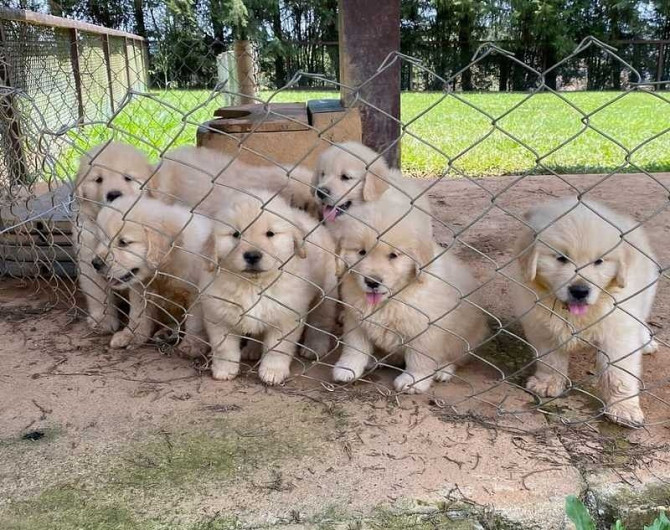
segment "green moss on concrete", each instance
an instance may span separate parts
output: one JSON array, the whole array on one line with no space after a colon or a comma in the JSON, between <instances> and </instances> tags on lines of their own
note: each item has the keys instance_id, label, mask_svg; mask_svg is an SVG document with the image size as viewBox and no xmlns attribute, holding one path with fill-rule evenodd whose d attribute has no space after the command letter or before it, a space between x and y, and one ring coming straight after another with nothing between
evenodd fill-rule
<instances>
[{"instance_id":1,"label":"green moss on concrete","mask_svg":"<svg viewBox=\"0 0 670 530\"><path fill-rule=\"evenodd\" d=\"M600 521L608 527L617 520L621 520L625 528L631 529L641 529L652 524L662 510L670 514L670 485L659 483L647 485L641 489L622 488L611 494L606 494L595 492L596 506Z\"/></svg>"}]
</instances>

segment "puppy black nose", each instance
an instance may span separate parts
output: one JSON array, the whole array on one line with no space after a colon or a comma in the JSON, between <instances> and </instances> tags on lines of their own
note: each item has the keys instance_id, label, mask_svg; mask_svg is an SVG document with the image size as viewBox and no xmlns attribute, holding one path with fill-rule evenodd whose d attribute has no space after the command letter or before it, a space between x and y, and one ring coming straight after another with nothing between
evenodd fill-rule
<instances>
[{"instance_id":1,"label":"puppy black nose","mask_svg":"<svg viewBox=\"0 0 670 530\"><path fill-rule=\"evenodd\" d=\"M576 300L583 300L587 298L590 292L590 288L585 285L571 285L568 290L571 296Z\"/></svg>"},{"instance_id":2,"label":"puppy black nose","mask_svg":"<svg viewBox=\"0 0 670 530\"><path fill-rule=\"evenodd\" d=\"M261 260L262 256L261 252L259 251L246 251L248 252L244 252L243 257L246 262L251 265L255 265L256 264Z\"/></svg>"},{"instance_id":3,"label":"puppy black nose","mask_svg":"<svg viewBox=\"0 0 670 530\"><path fill-rule=\"evenodd\" d=\"M104 266L104 262L103 261L100 257L97 256L93 258L92 263L93 266L96 271L100 271Z\"/></svg>"},{"instance_id":4,"label":"puppy black nose","mask_svg":"<svg viewBox=\"0 0 670 530\"><path fill-rule=\"evenodd\" d=\"M117 190L112 190L114 191L111 191L106 194L106 198L107 202L112 202L116 199L122 196L122 192L121 192Z\"/></svg>"},{"instance_id":5,"label":"puppy black nose","mask_svg":"<svg viewBox=\"0 0 670 530\"><path fill-rule=\"evenodd\" d=\"M372 278L366 277L364 281L365 281L365 283L369 288L374 289L378 288L381 284L381 282L376 280Z\"/></svg>"},{"instance_id":6,"label":"puppy black nose","mask_svg":"<svg viewBox=\"0 0 670 530\"><path fill-rule=\"evenodd\" d=\"M320 187L316 189L316 195L318 199L324 200L330 196L330 192L329 188L324 187Z\"/></svg>"}]
</instances>

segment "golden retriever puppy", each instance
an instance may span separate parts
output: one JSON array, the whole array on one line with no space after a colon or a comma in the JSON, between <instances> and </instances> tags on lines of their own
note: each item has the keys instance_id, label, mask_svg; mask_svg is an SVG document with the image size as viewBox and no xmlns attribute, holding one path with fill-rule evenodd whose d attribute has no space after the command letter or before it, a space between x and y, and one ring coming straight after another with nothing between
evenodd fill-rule
<instances>
[{"instance_id":1,"label":"golden retriever puppy","mask_svg":"<svg viewBox=\"0 0 670 530\"><path fill-rule=\"evenodd\" d=\"M339 237L341 233L341 220L350 217L356 218L358 206L376 202L383 198L386 202L385 208L393 209L397 220L409 214L414 224L422 224L428 239L432 238L431 206L423 185L417 181L403 177L399 170L390 169L381 155L357 142L346 142L331 146L320 155L317 164L314 183L315 195L320 204L322 216L326 224Z\"/></svg>"},{"instance_id":2,"label":"golden retriever puppy","mask_svg":"<svg viewBox=\"0 0 670 530\"><path fill-rule=\"evenodd\" d=\"M385 359L399 355L404 358L405 371L395 378L394 387L399 392L417 393L428 391L433 379L448 382L458 365L468 360L469 352L483 341L487 333L487 326L483 311L471 303L470 293L477 288L477 283L465 266L450 252L445 251L408 219L396 224L397 213L370 205L358 211L361 222L350 220L345 222L344 236L340 242L340 255L346 265L341 286L341 295L344 308L343 351L334 368L334 381L347 382L360 378L369 365L375 366L374 349L382 352Z\"/></svg>"},{"instance_id":3,"label":"golden retriever puppy","mask_svg":"<svg viewBox=\"0 0 670 530\"><path fill-rule=\"evenodd\" d=\"M524 217L530 228L520 237L517 244L518 269L515 273L515 312L521 319L527 339L536 351L537 358L535 375L527 379L526 388L541 397L557 397L569 387L568 366L570 353L589 346L597 348L597 364L601 396L605 403L605 412L614 421L630 425L640 425L644 419L638 398L642 372L642 352L657 349L646 323L651 311L659 273L651 247L643 231L634 220L594 201L572 197L556 200L529 210Z\"/></svg>"},{"instance_id":4,"label":"golden retriever puppy","mask_svg":"<svg viewBox=\"0 0 670 530\"><path fill-rule=\"evenodd\" d=\"M90 327L102 332L111 333L118 329L119 321L113 294L106 279L95 272L92 263L98 244L96 218L102 206L112 204L122 197L134 197L138 195L141 185L151 176L153 169L145 155L132 146L118 142L111 142L95 147L82 156L77 174L74 193L79 209L74 225L79 275L79 286L85 297L87 309L87 322Z\"/></svg>"},{"instance_id":5,"label":"golden retriever puppy","mask_svg":"<svg viewBox=\"0 0 670 530\"><path fill-rule=\"evenodd\" d=\"M280 194L295 207L307 210L316 216L316 202L312 192L311 183L313 172L303 167L286 168L275 165L261 166L252 166L225 154L203 147L183 146L166 153L157 168L157 172L146 185L152 196L168 203L176 202L191 207L197 207L200 212L216 213L232 191L242 191L251 188L263 189Z\"/></svg>"},{"instance_id":6,"label":"golden retriever puppy","mask_svg":"<svg viewBox=\"0 0 670 530\"><path fill-rule=\"evenodd\" d=\"M279 384L289 376L291 361L299 343L306 355L320 357L328 353L335 321L337 288L336 267L334 243L328 231L307 213L290 207L283 199L263 190L249 190L252 196L240 194L220 212L214 230L211 244L219 269L201 283L204 320L212 351L212 374L215 379L228 380L236 377L240 368L240 340L245 336L263 339L263 353L259 368L259 376L266 384ZM304 343L299 342L305 330Z\"/></svg>"},{"instance_id":7,"label":"golden retriever puppy","mask_svg":"<svg viewBox=\"0 0 670 530\"><path fill-rule=\"evenodd\" d=\"M191 346L182 344L182 348L206 348L206 342L199 305L191 307L198 294L198 285L204 270L212 263L206 259L206 245L212 229L212 222L206 217L191 213L187 208L177 205L168 205L146 196L136 197L127 196L102 209L97 217L99 242L92 264L98 274L116 290L128 290L130 308L127 326L113 335L110 346L116 348L142 345L152 336L156 322L172 318L176 328L181 326L181 315L190 309L186 319L186 341Z\"/></svg>"}]
</instances>

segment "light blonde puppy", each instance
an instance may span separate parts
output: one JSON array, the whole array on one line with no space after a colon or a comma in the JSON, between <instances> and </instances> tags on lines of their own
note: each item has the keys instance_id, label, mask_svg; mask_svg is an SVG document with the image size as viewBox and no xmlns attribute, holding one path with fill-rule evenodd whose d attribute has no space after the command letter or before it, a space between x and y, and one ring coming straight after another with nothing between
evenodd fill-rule
<instances>
[{"instance_id":1,"label":"light blonde puppy","mask_svg":"<svg viewBox=\"0 0 670 530\"><path fill-rule=\"evenodd\" d=\"M113 293L104 277L95 272L92 263L99 242L96 221L97 214L103 206L112 204L124 197L134 197L138 195L141 185L151 176L153 169L145 155L132 146L118 142L110 142L95 147L82 156L77 174L74 193L79 208L74 226L80 288L86 298L87 322L91 328L104 333L110 333L116 331L120 325Z\"/></svg>"},{"instance_id":2,"label":"light blonde puppy","mask_svg":"<svg viewBox=\"0 0 670 530\"><path fill-rule=\"evenodd\" d=\"M596 347L600 394L606 405L605 412L614 421L629 425L640 425L644 419L639 400L643 351L653 351L657 347L646 324L652 308L659 273L652 250L644 232L634 220L595 201L570 197L550 202L532 209L524 215L530 228L517 240L516 251L519 256L514 293L516 314L520 317L528 340L537 352L536 374L528 379L526 388L541 397L557 397L569 387L568 366L571 352L589 347Z\"/></svg>"},{"instance_id":3,"label":"light blonde puppy","mask_svg":"<svg viewBox=\"0 0 670 530\"><path fill-rule=\"evenodd\" d=\"M467 269L451 252L446 252L414 224L406 220L396 224L397 213L371 205L359 210L360 223L354 219L345 222L345 234L340 243L341 256L347 265L341 284L341 295L345 310L342 354L333 371L334 381L347 382L360 378L368 366L375 366L374 349L382 352L385 363L389 354L403 356L406 370L395 378L394 387L399 392L417 393L428 391L433 379L448 382L458 365L468 360L468 353L483 341L488 331L483 311L462 297L470 294L478 285Z\"/></svg>"},{"instance_id":4,"label":"light blonde puppy","mask_svg":"<svg viewBox=\"0 0 670 530\"><path fill-rule=\"evenodd\" d=\"M421 229L428 238L432 238L431 207L428 197L424 193L425 185L415 180L403 177L399 170L389 168L382 156L359 142L345 142L331 146L320 155L315 172L314 193L320 205L322 216L326 224L338 238L342 235L343 220L356 217L358 208L364 205L374 203L383 199L385 203L383 207L394 211L397 219L407 215L415 225L421 225Z\"/></svg>"},{"instance_id":5,"label":"light blonde puppy","mask_svg":"<svg viewBox=\"0 0 670 530\"><path fill-rule=\"evenodd\" d=\"M216 213L232 192L254 188L263 189L281 194L288 201L294 206L316 214L316 201L312 192L311 181L313 177L312 171L300 166L292 168L274 165L262 166L252 166L225 154L204 147L184 146L167 152L158 165L156 174L149 181L146 186L152 196L171 204L176 202L191 207L197 207L200 212Z\"/></svg>"},{"instance_id":6,"label":"light blonde puppy","mask_svg":"<svg viewBox=\"0 0 670 530\"><path fill-rule=\"evenodd\" d=\"M199 282L206 268L211 264L206 257L206 245L212 229L212 222L207 218L190 212L187 208L177 205L168 205L146 196L136 197L127 196L102 209L97 217L99 240L93 265L100 276L116 290L128 290L130 308L127 326L113 335L109 346L116 348L138 346L144 343L152 336L157 322L173 319L174 327L179 329L185 318L186 338L181 347L192 353L206 350L207 345L199 306L192 303L197 299Z\"/></svg>"},{"instance_id":7,"label":"light blonde puppy","mask_svg":"<svg viewBox=\"0 0 670 530\"><path fill-rule=\"evenodd\" d=\"M240 370L240 338L246 335L263 340L263 353L258 371L261 380L268 384L281 384L290 374L290 365L306 324L303 352L309 356L324 356L329 352L331 335L335 322L337 285L334 242L327 230L305 212L290 207L283 199L263 190L248 190L259 199L240 193L218 216L211 243L218 265L212 276L201 283L203 291L202 302L206 328L212 350L212 374L215 379L226 380L234 378Z\"/></svg>"}]
</instances>

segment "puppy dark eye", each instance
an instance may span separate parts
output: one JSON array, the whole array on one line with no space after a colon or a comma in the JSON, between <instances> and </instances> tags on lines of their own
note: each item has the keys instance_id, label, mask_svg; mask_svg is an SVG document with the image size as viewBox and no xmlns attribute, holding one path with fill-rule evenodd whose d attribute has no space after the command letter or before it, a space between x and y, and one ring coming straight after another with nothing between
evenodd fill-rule
<instances>
[{"instance_id":1,"label":"puppy dark eye","mask_svg":"<svg viewBox=\"0 0 670 530\"><path fill-rule=\"evenodd\" d=\"M103 182L103 178L102 176L98 176L95 180L96 183L101 184Z\"/></svg>"},{"instance_id":2,"label":"puppy dark eye","mask_svg":"<svg viewBox=\"0 0 670 530\"><path fill-rule=\"evenodd\" d=\"M351 179L351 177L345 174L342 174L341 176L341 180L346 181L352 180Z\"/></svg>"},{"instance_id":3,"label":"puppy dark eye","mask_svg":"<svg viewBox=\"0 0 670 530\"><path fill-rule=\"evenodd\" d=\"M558 261L561 263L565 264L569 262L569 259L565 256L562 255L557 257L557 261Z\"/></svg>"},{"instance_id":4,"label":"puppy dark eye","mask_svg":"<svg viewBox=\"0 0 670 530\"><path fill-rule=\"evenodd\" d=\"M272 231L267 231L266 234L267 237L270 238L274 237L275 233Z\"/></svg>"},{"instance_id":5,"label":"puppy dark eye","mask_svg":"<svg viewBox=\"0 0 670 530\"><path fill-rule=\"evenodd\" d=\"M603 263L603 259L598 259L594 261L594 265L598 266L602 264Z\"/></svg>"},{"instance_id":6,"label":"puppy dark eye","mask_svg":"<svg viewBox=\"0 0 670 530\"><path fill-rule=\"evenodd\" d=\"M239 239L241 237L241 233L238 231L237 231L232 234L233 239L234 238Z\"/></svg>"},{"instance_id":7,"label":"puppy dark eye","mask_svg":"<svg viewBox=\"0 0 670 530\"><path fill-rule=\"evenodd\" d=\"M127 175L124 176L125 181L130 182L133 180L132 177L131 177Z\"/></svg>"},{"instance_id":8,"label":"puppy dark eye","mask_svg":"<svg viewBox=\"0 0 670 530\"><path fill-rule=\"evenodd\" d=\"M358 255L363 256L365 256L367 252L366 251L365 249L361 249L360 251L359 249Z\"/></svg>"},{"instance_id":9,"label":"puppy dark eye","mask_svg":"<svg viewBox=\"0 0 670 530\"><path fill-rule=\"evenodd\" d=\"M388 255L389 259L393 260L397 258L398 256L398 254L394 252L393 252Z\"/></svg>"},{"instance_id":10,"label":"puppy dark eye","mask_svg":"<svg viewBox=\"0 0 670 530\"><path fill-rule=\"evenodd\" d=\"M127 247L130 243L125 239L122 238L118 240L118 246L124 248L122 247Z\"/></svg>"}]
</instances>

